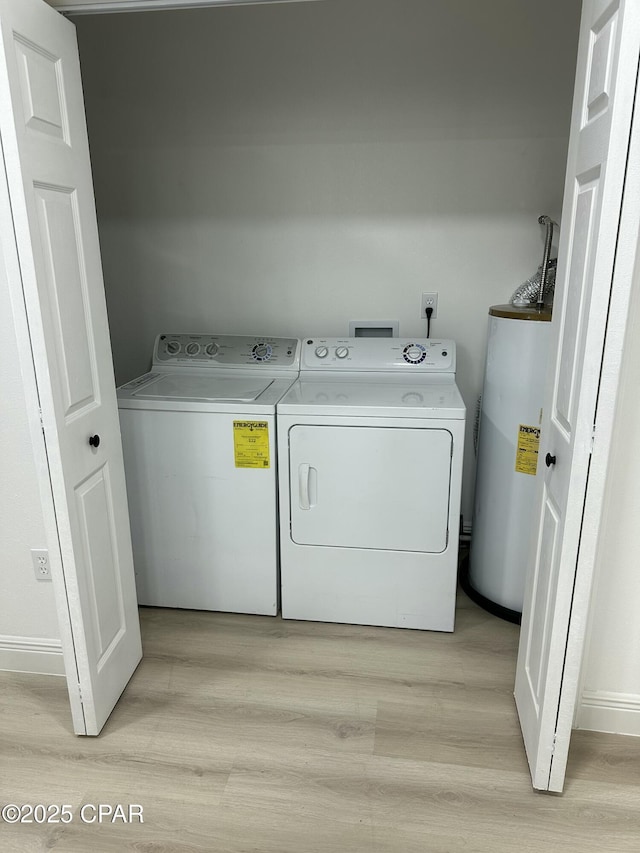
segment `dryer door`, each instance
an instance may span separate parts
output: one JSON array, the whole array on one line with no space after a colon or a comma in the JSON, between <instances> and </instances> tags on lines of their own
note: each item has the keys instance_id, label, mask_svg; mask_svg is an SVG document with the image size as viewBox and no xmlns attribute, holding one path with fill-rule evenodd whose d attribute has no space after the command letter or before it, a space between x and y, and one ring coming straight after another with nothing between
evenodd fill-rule
<instances>
[{"instance_id":1,"label":"dryer door","mask_svg":"<svg viewBox=\"0 0 640 853\"><path fill-rule=\"evenodd\" d=\"M453 438L447 429L349 426L312 426L298 425L291 428L289 435L291 505L291 537L296 544L307 545L440 553L447 548L451 460Z\"/></svg>"}]
</instances>

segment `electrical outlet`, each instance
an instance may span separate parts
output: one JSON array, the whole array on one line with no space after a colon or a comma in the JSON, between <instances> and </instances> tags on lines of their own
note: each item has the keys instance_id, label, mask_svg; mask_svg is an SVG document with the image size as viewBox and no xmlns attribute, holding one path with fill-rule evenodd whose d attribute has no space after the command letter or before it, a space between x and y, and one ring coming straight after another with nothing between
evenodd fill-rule
<instances>
[{"instance_id":1,"label":"electrical outlet","mask_svg":"<svg viewBox=\"0 0 640 853\"><path fill-rule=\"evenodd\" d=\"M433 308L433 312L431 316L432 320L437 318L438 292L433 293L422 293L420 315L421 318L426 318L426 311L427 307Z\"/></svg>"},{"instance_id":2,"label":"electrical outlet","mask_svg":"<svg viewBox=\"0 0 640 853\"><path fill-rule=\"evenodd\" d=\"M37 580L46 581L50 581L51 579L49 557L48 551L43 549L32 549L31 551L34 573Z\"/></svg>"}]
</instances>

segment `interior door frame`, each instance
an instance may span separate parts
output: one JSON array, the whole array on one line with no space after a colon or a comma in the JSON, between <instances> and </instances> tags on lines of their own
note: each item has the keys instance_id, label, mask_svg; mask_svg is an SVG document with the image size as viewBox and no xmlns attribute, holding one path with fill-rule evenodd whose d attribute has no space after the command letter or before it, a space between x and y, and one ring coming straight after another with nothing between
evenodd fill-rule
<instances>
[{"instance_id":1,"label":"interior door frame","mask_svg":"<svg viewBox=\"0 0 640 853\"><path fill-rule=\"evenodd\" d=\"M249 5L298 2L318 2L318 0L46 0L54 9L66 15L118 13L149 11L161 11L224 6Z\"/></svg>"}]
</instances>

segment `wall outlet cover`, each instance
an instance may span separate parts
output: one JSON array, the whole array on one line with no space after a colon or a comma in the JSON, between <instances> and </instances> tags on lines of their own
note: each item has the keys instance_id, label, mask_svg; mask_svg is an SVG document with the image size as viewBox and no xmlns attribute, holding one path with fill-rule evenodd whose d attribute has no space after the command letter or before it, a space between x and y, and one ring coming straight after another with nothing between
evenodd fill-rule
<instances>
[{"instance_id":1,"label":"wall outlet cover","mask_svg":"<svg viewBox=\"0 0 640 853\"><path fill-rule=\"evenodd\" d=\"M48 551L45 549L32 549L31 552L33 568L36 579L40 581L50 581L51 579L49 557Z\"/></svg>"},{"instance_id":2,"label":"wall outlet cover","mask_svg":"<svg viewBox=\"0 0 640 853\"><path fill-rule=\"evenodd\" d=\"M433 320L437 318L438 298L438 292L432 292L430 293L422 292L421 302L420 317L424 319L426 318L426 311L427 307L431 307L433 311L431 318Z\"/></svg>"}]
</instances>

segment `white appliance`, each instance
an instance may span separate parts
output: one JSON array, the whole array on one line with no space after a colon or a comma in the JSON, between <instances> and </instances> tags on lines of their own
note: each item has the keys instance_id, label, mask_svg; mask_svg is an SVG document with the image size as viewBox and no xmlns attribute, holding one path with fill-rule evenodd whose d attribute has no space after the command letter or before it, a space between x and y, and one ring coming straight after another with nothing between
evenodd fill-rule
<instances>
[{"instance_id":1,"label":"white appliance","mask_svg":"<svg viewBox=\"0 0 640 853\"><path fill-rule=\"evenodd\" d=\"M453 631L454 624L465 407L455 382L456 350L454 341L389 338L334 338L312 337L303 340L300 377L277 405L278 435L282 614L284 618Z\"/></svg>"},{"instance_id":2,"label":"white appliance","mask_svg":"<svg viewBox=\"0 0 640 853\"><path fill-rule=\"evenodd\" d=\"M538 466L543 461L538 459L546 372L551 339L551 311L529 307L499 305L490 308L486 368L479 425L475 498L467 593L481 605L511 621L519 622L523 604L527 561L535 511L536 475Z\"/></svg>"},{"instance_id":3,"label":"white appliance","mask_svg":"<svg viewBox=\"0 0 640 853\"><path fill-rule=\"evenodd\" d=\"M300 343L296 339L212 335L160 334L155 342L151 371L117 389L130 513L138 601L144 605L276 615L278 608L278 592L275 404L298 376Z\"/></svg>"}]
</instances>

